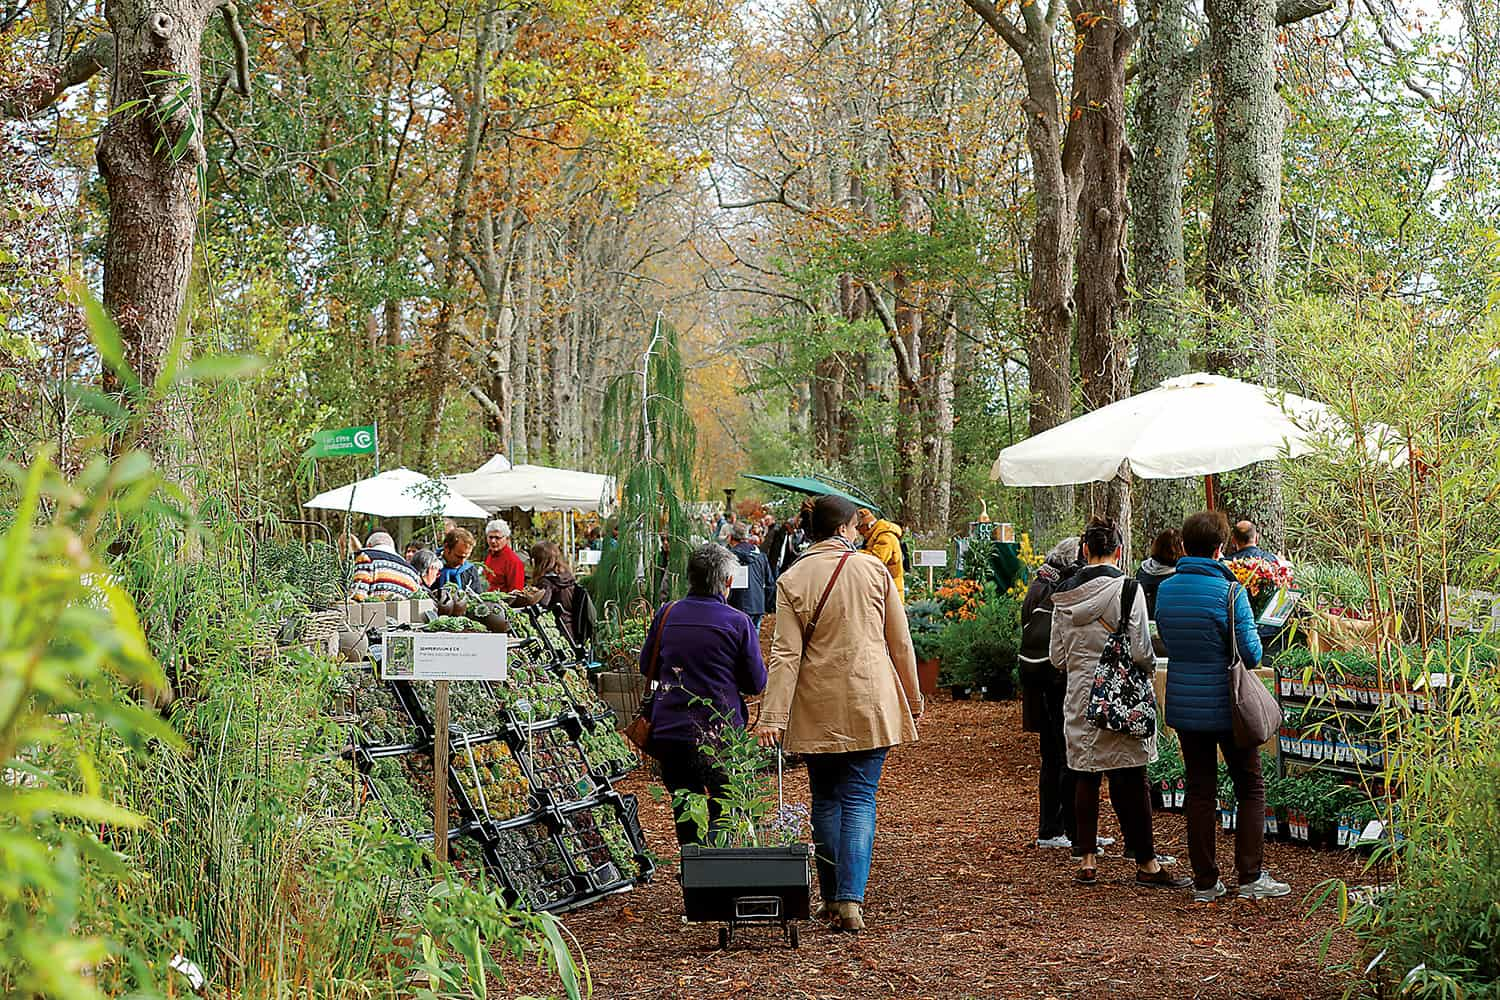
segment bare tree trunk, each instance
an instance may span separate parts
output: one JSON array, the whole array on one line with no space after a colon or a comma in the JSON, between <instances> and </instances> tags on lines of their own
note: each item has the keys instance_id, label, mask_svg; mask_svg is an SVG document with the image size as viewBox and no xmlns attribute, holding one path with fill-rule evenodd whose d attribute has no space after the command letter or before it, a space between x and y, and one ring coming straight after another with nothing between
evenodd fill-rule
<instances>
[{"instance_id":1,"label":"bare tree trunk","mask_svg":"<svg viewBox=\"0 0 1500 1000\"><path fill-rule=\"evenodd\" d=\"M1182 301L1186 288L1182 211L1191 89L1201 70L1201 59L1187 45L1183 0L1138 0L1140 35L1137 58L1140 69L1134 106L1136 167L1130 175L1132 283L1135 291L1138 339L1134 392L1155 388L1163 379L1187 373L1186 324ZM1180 524L1186 516L1193 484L1180 480L1138 480L1135 485L1141 539Z\"/></svg>"},{"instance_id":2,"label":"bare tree trunk","mask_svg":"<svg viewBox=\"0 0 1500 1000\"><path fill-rule=\"evenodd\" d=\"M529 427L529 386L534 377L531 373L529 345L537 314L536 277L536 229L529 225L525 233L522 263L521 313L515 325L511 349L513 397L511 401L511 422L512 436L507 443L512 450L508 456L514 463L529 461L530 450Z\"/></svg>"},{"instance_id":3,"label":"bare tree trunk","mask_svg":"<svg viewBox=\"0 0 1500 1000\"><path fill-rule=\"evenodd\" d=\"M1126 193L1132 155L1125 141L1124 79L1126 58L1133 43L1133 33L1121 23L1122 0L1069 0L1079 38L1074 62L1075 108L1081 113L1076 123L1081 146L1082 179L1078 211L1081 233L1077 254L1077 349L1082 394L1088 410L1095 410L1122 399L1128 392L1128 347L1122 334L1126 310L1125 237L1127 208ZM1091 487L1092 511L1118 520L1127 502L1121 493L1129 487L1122 476Z\"/></svg>"},{"instance_id":4,"label":"bare tree trunk","mask_svg":"<svg viewBox=\"0 0 1500 1000\"><path fill-rule=\"evenodd\" d=\"M127 363L148 388L161 374L168 348L177 332L191 275L196 215L199 202L198 172L206 160L202 139L200 78L202 37L216 5L183 0L163 0L148 6L136 0L111 0L104 12L116 42L111 97L112 113L105 123L97 149L97 162L108 192L109 220L104 249L103 306L119 326ZM191 407L174 392L155 413L143 414L140 444L166 467L171 439L192 440ZM123 386L113 373L106 370L103 384L106 392L119 392Z\"/></svg>"},{"instance_id":5,"label":"bare tree trunk","mask_svg":"<svg viewBox=\"0 0 1500 1000\"><path fill-rule=\"evenodd\" d=\"M455 179L441 287L441 299L430 355L430 370L426 373L427 409L418 453L429 466L435 461L438 435L447 389L452 379L450 349L453 332L458 279L463 259L469 199L482 130L487 110L487 86L490 56L495 46L497 11L491 7L482 14L468 86L465 143Z\"/></svg>"},{"instance_id":6,"label":"bare tree trunk","mask_svg":"<svg viewBox=\"0 0 1500 1000\"><path fill-rule=\"evenodd\" d=\"M1284 111L1277 90L1276 51L1277 18L1275 0L1209 0L1205 5L1211 40L1210 75L1212 92L1216 159L1214 199L1206 263L1206 296L1211 309L1237 311L1236 321L1214 323L1208 359L1212 370L1271 385L1275 374L1274 344L1268 319L1276 272L1279 234ZM1276 463L1263 463L1224 479L1225 507L1231 518L1248 518L1256 522L1269 545L1278 549L1283 543L1284 517L1280 473Z\"/></svg>"}]
</instances>

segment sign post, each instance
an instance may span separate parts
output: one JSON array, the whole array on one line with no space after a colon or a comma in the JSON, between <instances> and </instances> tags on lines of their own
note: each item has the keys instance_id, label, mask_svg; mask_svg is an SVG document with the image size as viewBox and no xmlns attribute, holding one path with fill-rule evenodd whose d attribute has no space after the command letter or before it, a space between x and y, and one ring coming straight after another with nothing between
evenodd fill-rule
<instances>
[{"instance_id":1,"label":"sign post","mask_svg":"<svg viewBox=\"0 0 1500 1000\"><path fill-rule=\"evenodd\" d=\"M454 680L479 680L504 681L508 675L509 636L504 634L395 631L385 632L382 649L381 677L388 680L435 681L433 730L434 734L434 853L439 864L448 861L448 780L450 749L450 682Z\"/></svg>"},{"instance_id":2,"label":"sign post","mask_svg":"<svg viewBox=\"0 0 1500 1000\"><path fill-rule=\"evenodd\" d=\"M440 679L436 684L434 722L434 792L435 834L434 847L436 860L440 865L448 862L448 794L450 699L450 681Z\"/></svg>"},{"instance_id":3,"label":"sign post","mask_svg":"<svg viewBox=\"0 0 1500 1000\"><path fill-rule=\"evenodd\" d=\"M948 563L946 549L943 550L918 550L915 554L915 566L928 568L928 591L934 590L934 568L946 567Z\"/></svg>"}]
</instances>

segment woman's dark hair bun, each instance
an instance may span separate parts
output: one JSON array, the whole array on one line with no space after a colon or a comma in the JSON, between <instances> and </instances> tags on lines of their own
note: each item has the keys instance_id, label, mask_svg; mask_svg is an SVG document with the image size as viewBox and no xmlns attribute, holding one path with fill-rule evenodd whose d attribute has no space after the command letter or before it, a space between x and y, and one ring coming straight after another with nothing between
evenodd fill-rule
<instances>
[{"instance_id":1,"label":"woman's dark hair bun","mask_svg":"<svg viewBox=\"0 0 1500 1000\"><path fill-rule=\"evenodd\" d=\"M1121 547L1122 540L1119 529L1113 520L1097 517L1093 517L1085 528L1081 537L1081 543L1086 550L1086 557L1097 558L1111 554Z\"/></svg>"}]
</instances>

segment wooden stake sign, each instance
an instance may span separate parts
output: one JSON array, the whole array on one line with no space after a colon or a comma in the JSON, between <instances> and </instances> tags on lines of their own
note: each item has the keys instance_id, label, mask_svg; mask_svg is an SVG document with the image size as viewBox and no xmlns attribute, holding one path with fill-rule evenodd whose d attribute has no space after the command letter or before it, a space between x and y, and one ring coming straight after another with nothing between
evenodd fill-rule
<instances>
[{"instance_id":1,"label":"wooden stake sign","mask_svg":"<svg viewBox=\"0 0 1500 1000\"><path fill-rule=\"evenodd\" d=\"M503 682L508 676L508 651L511 637L502 634L399 631L385 632L382 647L381 676L387 680L434 681L435 687L433 728L434 732L434 853L440 864L448 861L448 776L450 752L450 682L456 680L485 680Z\"/></svg>"}]
</instances>

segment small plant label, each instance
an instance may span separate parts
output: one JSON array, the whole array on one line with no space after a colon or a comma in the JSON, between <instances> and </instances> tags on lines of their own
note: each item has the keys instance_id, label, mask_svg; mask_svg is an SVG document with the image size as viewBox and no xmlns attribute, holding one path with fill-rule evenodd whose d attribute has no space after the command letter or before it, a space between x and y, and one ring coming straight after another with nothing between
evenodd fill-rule
<instances>
[{"instance_id":1,"label":"small plant label","mask_svg":"<svg viewBox=\"0 0 1500 1000\"><path fill-rule=\"evenodd\" d=\"M948 564L948 551L944 550L916 550L914 558L915 567L928 568L945 568Z\"/></svg>"},{"instance_id":2,"label":"small plant label","mask_svg":"<svg viewBox=\"0 0 1500 1000\"><path fill-rule=\"evenodd\" d=\"M404 633L386 632L382 653L381 676L387 680L485 680L504 681L508 675L508 659L509 637L503 634L483 633Z\"/></svg>"},{"instance_id":3,"label":"small plant label","mask_svg":"<svg viewBox=\"0 0 1500 1000\"><path fill-rule=\"evenodd\" d=\"M1181 810L1185 804L1186 793L1185 788L1185 779L1179 777L1174 791L1173 798L1174 808Z\"/></svg>"}]
</instances>

